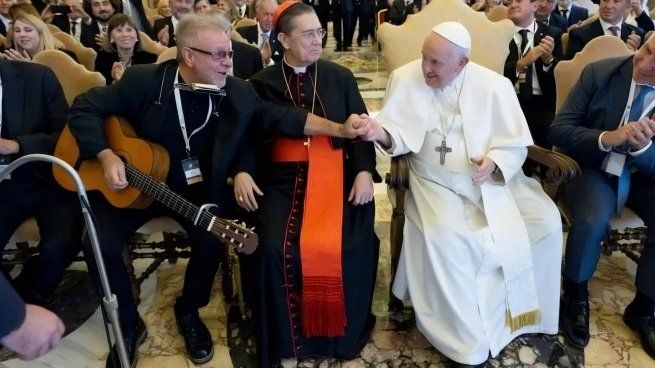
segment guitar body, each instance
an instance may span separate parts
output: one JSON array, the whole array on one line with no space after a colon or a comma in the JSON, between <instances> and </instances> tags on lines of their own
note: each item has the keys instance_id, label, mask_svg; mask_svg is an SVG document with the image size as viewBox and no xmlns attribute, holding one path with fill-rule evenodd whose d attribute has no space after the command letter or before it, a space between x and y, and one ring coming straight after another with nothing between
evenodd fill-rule
<instances>
[{"instance_id":1,"label":"guitar body","mask_svg":"<svg viewBox=\"0 0 655 368\"><path fill-rule=\"evenodd\" d=\"M124 161L140 171L151 176L158 181L165 181L168 173L170 161L167 151L161 146L138 138L133 129L123 117L110 116L105 119L105 132L109 146L117 156L121 157ZM131 185L117 192L109 188L104 179L104 173L100 162L95 157L84 160L80 163L80 154L77 142L67 126L62 132L56 147L54 155L76 168L87 190L99 190L110 204L118 208L127 208L140 209L147 208L153 202L152 198L144 194L138 189ZM64 170L57 166L53 166L53 173L56 181L67 190L76 191L75 185L72 179Z\"/></svg>"}]
</instances>

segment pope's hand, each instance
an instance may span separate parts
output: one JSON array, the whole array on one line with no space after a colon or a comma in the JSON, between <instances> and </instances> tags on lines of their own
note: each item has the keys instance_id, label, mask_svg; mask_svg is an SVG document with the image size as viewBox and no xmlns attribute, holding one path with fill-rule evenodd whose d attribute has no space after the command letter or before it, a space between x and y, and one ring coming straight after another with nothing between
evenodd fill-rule
<instances>
[{"instance_id":1,"label":"pope's hand","mask_svg":"<svg viewBox=\"0 0 655 368\"><path fill-rule=\"evenodd\" d=\"M341 137L353 139L364 134L369 131L370 118L364 114L361 115L351 114L344 124L341 125Z\"/></svg>"},{"instance_id":2,"label":"pope's hand","mask_svg":"<svg viewBox=\"0 0 655 368\"><path fill-rule=\"evenodd\" d=\"M251 175L245 172L239 172L234 178L234 192L236 201L239 206L250 212L254 211L258 209L258 205L256 200L255 193L263 197L263 193L258 187L251 176Z\"/></svg>"},{"instance_id":3,"label":"pope's hand","mask_svg":"<svg viewBox=\"0 0 655 368\"><path fill-rule=\"evenodd\" d=\"M349 195L348 201L355 205L360 205L368 203L373 199L373 182L371 173L367 171L360 171L357 175L355 179L354 183Z\"/></svg>"},{"instance_id":4,"label":"pope's hand","mask_svg":"<svg viewBox=\"0 0 655 368\"><path fill-rule=\"evenodd\" d=\"M493 172L496 168L495 162L486 156L480 159L478 158L471 158L471 162L478 166L477 171L473 174L472 179L474 185L479 186L481 185L490 179Z\"/></svg>"},{"instance_id":5,"label":"pope's hand","mask_svg":"<svg viewBox=\"0 0 655 368\"><path fill-rule=\"evenodd\" d=\"M118 190L123 189L128 186L128 182L126 178L124 162L109 149L105 149L96 155L102 165L105 181L112 190Z\"/></svg>"}]
</instances>

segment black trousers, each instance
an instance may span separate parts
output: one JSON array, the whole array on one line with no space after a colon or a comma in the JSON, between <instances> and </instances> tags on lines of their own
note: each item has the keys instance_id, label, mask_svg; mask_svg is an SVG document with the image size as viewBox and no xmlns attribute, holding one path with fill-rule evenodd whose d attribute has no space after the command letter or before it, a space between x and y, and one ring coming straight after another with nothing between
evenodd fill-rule
<instances>
[{"instance_id":1,"label":"black trousers","mask_svg":"<svg viewBox=\"0 0 655 368\"><path fill-rule=\"evenodd\" d=\"M42 304L51 298L62 278L64 270L73 260L80 249L82 233L83 219L80 205L75 194L60 188L53 183L48 184L41 182L17 182L9 180L0 183L0 250L3 250L16 229L27 219L34 216L38 226L40 235L39 250L39 255L31 259L25 264L21 273L13 283L16 288L26 302Z\"/></svg>"},{"instance_id":2,"label":"black trousers","mask_svg":"<svg viewBox=\"0 0 655 368\"><path fill-rule=\"evenodd\" d=\"M345 12L342 10L340 1L332 1L333 19L333 34L337 44L337 48L343 48L350 47L352 43L352 39L354 31L353 18L353 12Z\"/></svg>"},{"instance_id":3,"label":"black trousers","mask_svg":"<svg viewBox=\"0 0 655 368\"><path fill-rule=\"evenodd\" d=\"M189 237L191 245L191 256L186 269L184 284L181 297L177 299L176 308L182 314L197 313L198 308L205 306L209 303L214 279L220 263L220 258L224 253L223 245L213 236L205 230L195 226L188 220L172 212L160 205L154 204L146 209L120 209L113 207L105 200L98 195L93 195L91 199L91 204L96 220L96 224L101 250L111 289L118 299L119 307L119 316L122 328L126 329L136 327L138 314L136 302L132 293L131 282L122 254L128 240L138 228L153 218L164 216L169 216L176 220L185 230ZM85 257L99 293L101 293L95 260L90 249L90 240L86 238L83 245Z\"/></svg>"},{"instance_id":4,"label":"black trousers","mask_svg":"<svg viewBox=\"0 0 655 368\"><path fill-rule=\"evenodd\" d=\"M555 114L554 108L550 99L541 95L533 95L529 98L524 98L519 95L519 102L526 119L535 144L546 149L550 149L552 146L547 138L547 133Z\"/></svg>"}]
</instances>

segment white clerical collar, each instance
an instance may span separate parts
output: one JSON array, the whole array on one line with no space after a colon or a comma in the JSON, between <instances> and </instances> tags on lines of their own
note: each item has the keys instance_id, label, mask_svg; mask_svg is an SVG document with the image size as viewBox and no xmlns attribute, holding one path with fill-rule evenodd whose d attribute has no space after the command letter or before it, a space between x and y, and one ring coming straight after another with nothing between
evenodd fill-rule
<instances>
[{"instance_id":1,"label":"white clerical collar","mask_svg":"<svg viewBox=\"0 0 655 368\"><path fill-rule=\"evenodd\" d=\"M617 26L619 35L620 37L623 22L623 18L622 20L621 18L617 24L612 24L606 21L599 17L599 20L603 30L605 31L609 28L613 26Z\"/></svg>"},{"instance_id":2,"label":"white clerical collar","mask_svg":"<svg viewBox=\"0 0 655 368\"><path fill-rule=\"evenodd\" d=\"M294 73L297 74L302 73L306 73L307 67L308 66L298 66L298 67L290 65L286 60L286 58L283 58L284 64L288 66L293 69Z\"/></svg>"}]
</instances>

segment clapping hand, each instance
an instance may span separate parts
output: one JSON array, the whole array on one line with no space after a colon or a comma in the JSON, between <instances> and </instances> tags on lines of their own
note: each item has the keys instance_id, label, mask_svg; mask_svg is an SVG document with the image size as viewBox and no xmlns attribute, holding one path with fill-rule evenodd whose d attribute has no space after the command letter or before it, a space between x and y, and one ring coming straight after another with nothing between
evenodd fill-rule
<instances>
[{"instance_id":1,"label":"clapping hand","mask_svg":"<svg viewBox=\"0 0 655 368\"><path fill-rule=\"evenodd\" d=\"M14 49L8 49L3 52L4 57L8 60L20 61L27 62L31 62L31 58L29 54L24 50L20 52Z\"/></svg>"},{"instance_id":2,"label":"clapping hand","mask_svg":"<svg viewBox=\"0 0 655 368\"><path fill-rule=\"evenodd\" d=\"M168 46L170 36L169 35L169 27L170 26L166 25L158 32L157 36L160 43L165 46Z\"/></svg>"},{"instance_id":3,"label":"clapping hand","mask_svg":"<svg viewBox=\"0 0 655 368\"><path fill-rule=\"evenodd\" d=\"M625 42L629 49L633 50L637 50L639 47L641 43L641 36L637 35L633 30Z\"/></svg>"}]
</instances>

